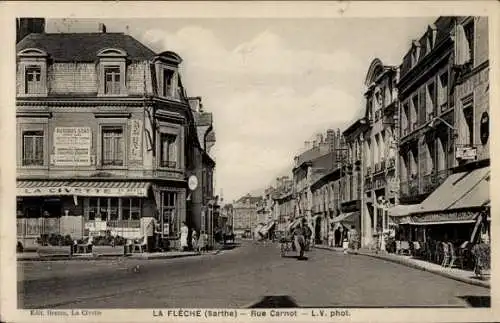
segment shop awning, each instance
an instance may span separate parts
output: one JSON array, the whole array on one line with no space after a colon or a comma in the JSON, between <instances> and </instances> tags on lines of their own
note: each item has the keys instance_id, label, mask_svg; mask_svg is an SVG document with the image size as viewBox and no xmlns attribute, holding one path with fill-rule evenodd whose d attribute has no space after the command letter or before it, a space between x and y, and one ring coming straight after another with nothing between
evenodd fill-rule
<instances>
[{"instance_id":1,"label":"shop awning","mask_svg":"<svg viewBox=\"0 0 500 323\"><path fill-rule=\"evenodd\" d=\"M352 222L353 218L358 215L359 215L360 212L358 211L353 211L355 212L343 213L332 220L333 223Z\"/></svg>"},{"instance_id":2,"label":"shop awning","mask_svg":"<svg viewBox=\"0 0 500 323\"><path fill-rule=\"evenodd\" d=\"M421 203L419 208L411 213L415 214L422 213L439 212L458 209L477 208L486 205L490 200L489 184L490 180L490 167L485 167L468 172L463 172L450 175L444 182Z\"/></svg>"},{"instance_id":3,"label":"shop awning","mask_svg":"<svg viewBox=\"0 0 500 323\"><path fill-rule=\"evenodd\" d=\"M268 233L271 228L276 224L274 223L276 222L272 221L268 223L262 227L259 231L260 233L264 234L264 235Z\"/></svg>"},{"instance_id":4,"label":"shop awning","mask_svg":"<svg viewBox=\"0 0 500 323\"><path fill-rule=\"evenodd\" d=\"M151 183L146 182L112 181L45 181L21 180L17 182L17 196L22 197L45 196L85 196L108 197L147 197Z\"/></svg>"},{"instance_id":5,"label":"shop awning","mask_svg":"<svg viewBox=\"0 0 500 323\"><path fill-rule=\"evenodd\" d=\"M292 221L292 222L287 225L286 230L289 231L296 227L301 221L303 217L296 219Z\"/></svg>"}]
</instances>

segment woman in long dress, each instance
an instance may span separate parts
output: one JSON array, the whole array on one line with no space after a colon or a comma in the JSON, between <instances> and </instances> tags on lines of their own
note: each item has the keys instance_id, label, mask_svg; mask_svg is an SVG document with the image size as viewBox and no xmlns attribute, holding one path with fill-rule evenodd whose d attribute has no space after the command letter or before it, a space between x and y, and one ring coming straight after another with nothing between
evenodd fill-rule
<instances>
[{"instance_id":1,"label":"woman in long dress","mask_svg":"<svg viewBox=\"0 0 500 323\"><path fill-rule=\"evenodd\" d=\"M180 237L181 250L186 251L188 248L188 239L189 229L184 221L183 224L181 228Z\"/></svg>"}]
</instances>

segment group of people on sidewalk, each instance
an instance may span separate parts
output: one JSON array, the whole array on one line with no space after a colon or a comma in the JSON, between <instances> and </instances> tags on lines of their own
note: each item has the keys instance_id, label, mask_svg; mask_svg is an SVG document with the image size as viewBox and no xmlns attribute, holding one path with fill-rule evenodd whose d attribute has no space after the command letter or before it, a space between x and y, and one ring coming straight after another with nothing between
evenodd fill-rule
<instances>
[{"instance_id":1,"label":"group of people on sidewalk","mask_svg":"<svg viewBox=\"0 0 500 323\"><path fill-rule=\"evenodd\" d=\"M207 250L208 240L208 236L205 232L199 235L194 228L190 229L184 221L180 230L180 251L187 251L192 250L202 252ZM161 226L156 218L153 218L146 227L146 237L147 235L146 243L147 241L146 249L148 253L157 252L162 252L170 250L170 238L165 238L162 234Z\"/></svg>"},{"instance_id":2,"label":"group of people on sidewalk","mask_svg":"<svg viewBox=\"0 0 500 323\"><path fill-rule=\"evenodd\" d=\"M353 224L349 230L342 225L340 225L336 230L334 225L332 224L328 233L328 246L331 247L343 248L346 254L349 249L356 251L359 249L359 234Z\"/></svg>"}]
</instances>

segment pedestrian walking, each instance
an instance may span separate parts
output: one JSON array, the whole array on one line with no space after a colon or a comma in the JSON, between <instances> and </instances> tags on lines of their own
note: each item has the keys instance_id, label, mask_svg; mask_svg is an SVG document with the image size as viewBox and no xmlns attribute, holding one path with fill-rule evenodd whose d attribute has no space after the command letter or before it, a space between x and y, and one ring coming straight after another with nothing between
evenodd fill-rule
<instances>
[{"instance_id":1,"label":"pedestrian walking","mask_svg":"<svg viewBox=\"0 0 500 323\"><path fill-rule=\"evenodd\" d=\"M328 246L330 247L334 247L335 245L335 233L333 225L332 225L328 233Z\"/></svg>"},{"instance_id":2,"label":"pedestrian walking","mask_svg":"<svg viewBox=\"0 0 500 323\"><path fill-rule=\"evenodd\" d=\"M188 245L188 239L189 229L186 224L186 222L183 222L183 224L181 228L180 236L180 240L181 250L183 251L187 251Z\"/></svg>"},{"instance_id":3,"label":"pedestrian walking","mask_svg":"<svg viewBox=\"0 0 500 323\"><path fill-rule=\"evenodd\" d=\"M357 231L354 225L352 225L351 228L348 233L349 239L349 248L352 250L356 252L358 249L359 240L359 236Z\"/></svg>"},{"instance_id":4,"label":"pedestrian walking","mask_svg":"<svg viewBox=\"0 0 500 323\"><path fill-rule=\"evenodd\" d=\"M192 242L192 247L194 251L198 251L198 240L197 233L195 229L193 229L192 234L192 238L191 236Z\"/></svg>"},{"instance_id":5,"label":"pedestrian walking","mask_svg":"<svg viewBox=\"0 0 500 323\"><path fill-rule=\"evenodd\" d=\"M156 222L157 224L156 218L153 217L149 222L147 226L146 227L146 234L147 238L146 243L147 243L146 248L149 253L151 253L154 251L155 243L155 234Z\"/></svg>"}]
</instances>

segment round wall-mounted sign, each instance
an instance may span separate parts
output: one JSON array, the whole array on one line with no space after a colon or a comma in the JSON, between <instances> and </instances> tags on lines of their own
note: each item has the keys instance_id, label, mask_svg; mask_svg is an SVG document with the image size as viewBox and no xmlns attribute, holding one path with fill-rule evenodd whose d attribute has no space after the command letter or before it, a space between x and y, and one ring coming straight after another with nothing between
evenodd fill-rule
<instances>
[{"instance_id":1,"label":"round wall-mounted sign","mask_svg":"<svg viewBox=\"0 0 500 323\"><path fill-rule=\"evenodd\" d=\"M489 116L487 112L484 112L481 117L480 124L480 139L482 144L484 145L487 143L489 136Z\"/></svg>"},{"instance_id":2,"label":"round wall-mounted sign","mask_svg":"<svg viewBox=\"0 0 500 323\"><path fill-rule=\"evenodd\" d=\"M188 179L188 186L191 191L193 191L197 188L198 184L198 180L196 176L195 175L191 175Z\"/></svg>"}]
</instances>

